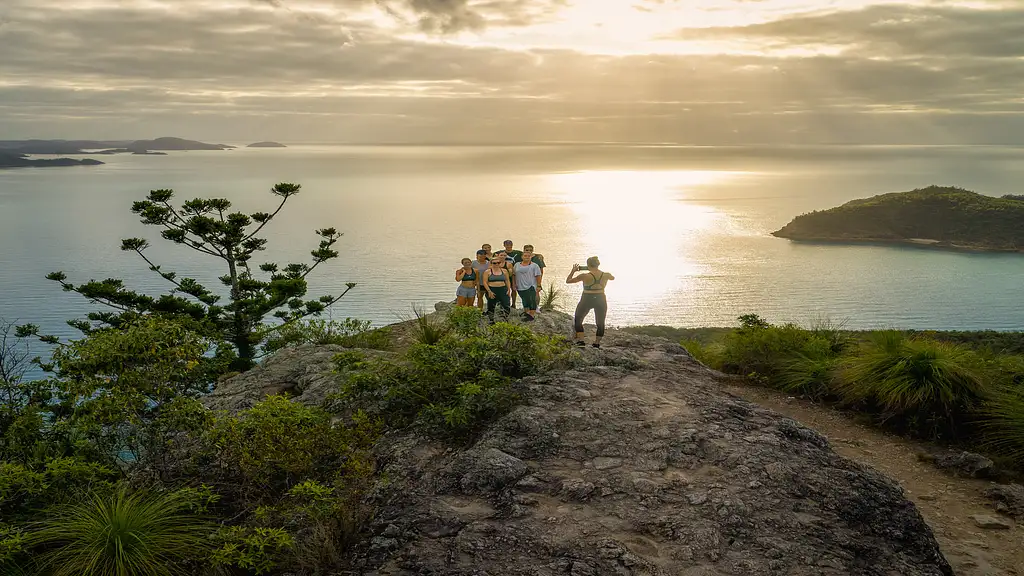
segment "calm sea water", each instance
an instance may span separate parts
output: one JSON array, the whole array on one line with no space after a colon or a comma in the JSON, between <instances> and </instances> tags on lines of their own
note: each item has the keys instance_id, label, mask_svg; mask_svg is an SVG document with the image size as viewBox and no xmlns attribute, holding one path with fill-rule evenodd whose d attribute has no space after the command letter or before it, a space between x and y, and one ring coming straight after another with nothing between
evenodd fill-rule
<instances>
[{"instance_id":1,"label":"calm sea water","mask_svg":"<svg viewBox=\"0 0 1024 576\"><path fill-rule=\"evenodd\" d=\"M546 279L561 284L571 265L596 254L617 278L608 289L610 324L733 325L738 315L754 311L774 321L808 322L821 317L846 320L850 327L1020 330L1024 325L1020 288L1024 279L1024 255L950 253L903 247L802 245L768 235L802 212L831 207L855 198L934 184L957 185L994 195L1024 192L1024 149L1001 147L935 147L716 148L591 146L447 147L370 147L297 145L286 149L241 149L219 152L179 152L164 156L110 156L98 167L0 170L0 318L34 322L63 335L75 334L62 321L82 315L93 306L42 277L48 272L63 269L74 282L118 276L148 291L159 291L163 281L131 254L118 251L121 237L144 236L155 240L151 255L166 268L218 285L211 261L180 247L163 245L153 227L142 226L128 208L153 188L173 188L180 198L224 196L246 211L271 210L276 200L267 191L277 181L301 182L303 189L265 232L271 243L265 259L304 259L317 244L312 229L331 225L343 231L341 258L323 266L312 282L312 294L336 290L349 280L359 284L333 311L334 317L357 316L383 325L411 315L412 305L454 299L454 270L485 241L498 247L505 238L535 245L548 264ZM563 307L574 307L579 285L568 288Z\"/></svg>"}]
</instances>

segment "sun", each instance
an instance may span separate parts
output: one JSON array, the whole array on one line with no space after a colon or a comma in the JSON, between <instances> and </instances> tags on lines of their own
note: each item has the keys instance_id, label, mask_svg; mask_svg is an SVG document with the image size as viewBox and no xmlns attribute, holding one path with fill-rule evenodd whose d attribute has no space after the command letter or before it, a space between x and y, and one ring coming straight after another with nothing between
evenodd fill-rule
<instances>
[{"instance_id":1,"label":"sun","mask_svg":"<svg viewBox=\"0 0 1024 576\"><path fill-rule=\"evenodd\" d=\"M726 216L714 208L690 200L688 193L696 188L721 182L737 173L718 171L583 171L549 175L549 184L556 198L576 212L580 253L600 256L602 267L616 274L615 294L624 301L651 300L673 289L673 281L684 282L705 272L690 255L699 236L722 221Z\"/></svg>"}]
</instances>

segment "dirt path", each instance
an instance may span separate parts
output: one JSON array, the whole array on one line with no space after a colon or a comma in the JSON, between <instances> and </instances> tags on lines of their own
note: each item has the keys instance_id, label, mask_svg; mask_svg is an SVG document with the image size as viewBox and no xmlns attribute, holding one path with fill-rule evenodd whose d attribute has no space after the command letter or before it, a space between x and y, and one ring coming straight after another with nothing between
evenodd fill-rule
<instances>
[{"instance_id":1,"label":"dirt path","mask_svg":"<svg viewBox=\"0 0 1024 576\"><path fill-rule=\"evenodd\" d=\"M916 455L924 450L923 445L881 433L856 422L849 416L821 405L790 397L773 390L730 383L725 386L728 392L776 411L820 432L828 437L835 451L844 456L871 466L899 482L932 528L948 561L960 576L983 576L1024 575L1024 527L1018 526L1010 530L992 530L978 528L970 517L975 514L996 515L982 494L991 482L953 477L918 459Z\"/></svg>"}]
</instances>

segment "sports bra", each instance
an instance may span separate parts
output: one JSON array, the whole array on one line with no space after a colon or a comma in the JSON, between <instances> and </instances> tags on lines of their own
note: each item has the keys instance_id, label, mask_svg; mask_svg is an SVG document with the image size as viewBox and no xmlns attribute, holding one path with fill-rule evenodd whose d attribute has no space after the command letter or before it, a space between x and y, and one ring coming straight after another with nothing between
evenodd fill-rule
<instances>
[{"instance_id":1,"label":"sports bra","mask_svg":"<svg viewBox=\"0 0 1024 576\"><path fill-rule=\"evenodd\" d=\"M488 281L491 282L504 282L505 278L505 274L498 274L496 275L492 273L489 276Z\"/></svg>"},{"instance_id":2,"label":"sports bra","mask_svg":"<svg viewBox=\"0 0 1024 576\"><path fill-rule=\"evenodd\" d=\"M601 291L602 293L605 287L599 284L603 279L606 273L602 271L600 279L591 272L588 273L594 278L594 282L588 285L584 281L584 291L592 291L596 292Z\"/></svg>"},{"instance_id":3,"label":"sports bra","mask_svg":"<svg viewBox=\"0 0 1024 576\"><path fill-rule=\"evenodd\" d=\"M463 282L468 281L475 281L477 278L476 274L476 270L472 270L471 272L464 273L464 274L461 281Z\"/></svg>"}]
</instances>

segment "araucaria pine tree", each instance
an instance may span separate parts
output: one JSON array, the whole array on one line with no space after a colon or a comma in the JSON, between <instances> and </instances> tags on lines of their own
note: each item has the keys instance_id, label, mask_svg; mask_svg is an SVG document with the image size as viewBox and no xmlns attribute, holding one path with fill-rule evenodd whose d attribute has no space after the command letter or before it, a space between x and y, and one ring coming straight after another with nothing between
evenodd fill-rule
<instances>
[{"instance_id":1,"label":"araucaria pine tree","mask_svg":"<svg viewBox=\"0 0 1024 576\"><path fill-rule=\"evenodd\" d=\"M300 185L280 182L270 191L281 200L274 213L228 213L232 203L225 199L193 199L176 208L171 203L173 190L152 190L146 200L134 202L131 209L145 224L163 227L161 237L222 261L227 273L218 279L228 288L228 303L221 304L221 298L192 278L178 278L174 272L165 272L145 254L150 242L142 238L122 239L121 250L138 253L150 269L174 285L168 294L154 297L127 289L121 279L94 280L77 286L68 282L63 272L50 273L46 278L59 282L66 291L76 292L114 310L87 314L88 318L100 326L117 326L140 315L153 314L180 319L202 334L231 343L237 352L236 369L251 367L259 345L275 327L265 324L271 315L286 323L320 313L343 297L356 283L346 283L343 293L306 300L307 286L306 277L322 263L339 256L334 246L342 235L333 228L318 229L319 246L311 252L312 262L287 264L265 263L257 266L263 274L254 273L250 263L255 253L265 250L267 240L256 236L281 210L288 199L300 192ZM98 326L85 320L75 320L68 323L86 333Z\"/></svg>"}]
</instances>

